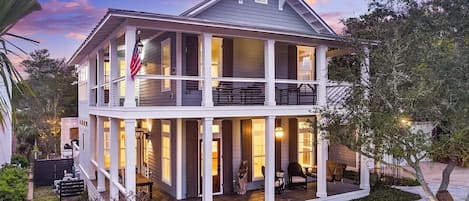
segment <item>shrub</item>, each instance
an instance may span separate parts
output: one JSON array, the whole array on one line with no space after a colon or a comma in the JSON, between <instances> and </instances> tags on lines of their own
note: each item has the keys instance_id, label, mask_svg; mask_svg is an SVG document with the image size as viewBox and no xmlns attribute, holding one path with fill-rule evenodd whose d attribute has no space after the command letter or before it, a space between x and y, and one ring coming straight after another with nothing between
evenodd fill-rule
<instances>
[{"instance_id":1,"label":"shrub","mask_svg":"<svg viewBox=\"0 0 469 201\"><path fill-rule=\"evenodd\" d=\"M23 155L19 154L16 154L12 156L11 163L13 165L17 165L23 168L29 168L29 161L27 157Z\"/></svg>"},{"instance_id":2,"label":"shrub","mask_svg":"<svg viewBox=\"0 0 469 201\"><path fill-rule=\"evenodd\" d=\"M9 200L14 201L21 200L25 200L27 196L27 187L28 175L26 169L20 168L13 166L9 165L7 166L3 166L0 170L0 200Z\"/></svg>"},{"instance_id":3,"label":"shrub","mask_svg":"<svg viewBox=\"0 0 469 201\"><path fill-rule=\"evenodd\" d=\"M367 197L355 200L353 201L377 201L375 200L384 201L413 201L421 199L419 195L403 191L389 187L383 186L378 186L372 188L369 195Z\"/></svg>"}]
</instances>

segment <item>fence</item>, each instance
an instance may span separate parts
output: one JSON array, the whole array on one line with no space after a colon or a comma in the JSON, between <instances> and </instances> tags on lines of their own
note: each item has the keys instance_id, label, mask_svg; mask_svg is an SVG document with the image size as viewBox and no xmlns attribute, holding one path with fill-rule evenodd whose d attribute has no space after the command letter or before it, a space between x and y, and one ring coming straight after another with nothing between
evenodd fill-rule
<instances>
[{"instance_id":1,"label":"fence","mask_svg":"<svg viewBox=\"0 0 469 201\"><path fill-rule=\"evenodd\" d=\"M61 179L64 177L64 170L65 170L69 173L73 173L73 159L60 159L56 160L36 160L34 164L34 184L37 186L52 186L54 180Z\"/></svg>"}]
</instances>

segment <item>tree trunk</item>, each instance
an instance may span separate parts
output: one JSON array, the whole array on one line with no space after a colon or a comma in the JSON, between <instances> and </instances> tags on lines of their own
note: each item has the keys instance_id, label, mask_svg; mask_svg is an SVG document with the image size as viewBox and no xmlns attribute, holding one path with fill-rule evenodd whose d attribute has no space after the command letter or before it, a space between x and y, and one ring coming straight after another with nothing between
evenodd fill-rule
<instances>
[{"instance_id":1,"label":"tree trunk","mask_svg":"<svg viewBox=\"0 0 469 201\"><path fill-rule=\"evenodd\" d=\"M423 174L420 168L418 163L414 165L413 166L415 170L417 179L421 185L424 192L427 196L427 198L431 201L438 201L435 196L430 189L428 185L425 181Z\"/></svg>"},{"instance_id":2,"label":"tree trunk","mask_svg":"<svg viewBox=\"0 0 469 201\"><path fill-rule=\"evenodd\" d=\"M448 187L450 180L450 176L452 172L456 166L456 163L452 160L450 158L449 162L445 168L442 173L442 180L438 191L446 191Z\"/></svg>"}]
</instances>

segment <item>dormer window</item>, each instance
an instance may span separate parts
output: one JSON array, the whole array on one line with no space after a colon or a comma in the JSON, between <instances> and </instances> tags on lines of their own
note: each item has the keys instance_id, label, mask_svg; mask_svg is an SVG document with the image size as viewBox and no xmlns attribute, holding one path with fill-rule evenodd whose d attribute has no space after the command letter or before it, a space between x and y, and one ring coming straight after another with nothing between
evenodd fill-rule
<instances>
[{"instance_id":1,"label":"dormer window","mask_svg":"<svg viewBox=\"0 0 469 201\"><path fill-rule=\"evenodd\" d=\"M267 4L268 4L268 0L255 0L256 3Z\"/></svg>"}]
</instances>

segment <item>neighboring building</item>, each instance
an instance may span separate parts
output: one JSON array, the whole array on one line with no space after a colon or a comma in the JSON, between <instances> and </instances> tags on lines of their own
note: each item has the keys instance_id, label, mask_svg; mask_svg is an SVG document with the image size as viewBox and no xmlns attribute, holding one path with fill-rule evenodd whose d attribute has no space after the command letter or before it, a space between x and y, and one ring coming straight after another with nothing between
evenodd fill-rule
<instances>
[{"instance_id":1,"label":"neighboring building","mask_svg":"<svg viewBox=\"0 0 469 201\"><path fill-rule=\"evenodd\" d=\"M78 125L79 125L77 117L69 117L65 118L61 118L61 157L64 158L71 158L73 153L72 152L72 140L79 140L78 131L79 133Z\"/></svg>"},{"instance_id":2,"label":"neighboring building","mask_svg":"<svg viewBox=\"0 0 469 201\"><path fill-rule=\"evenodd\" d=\"M12 148L13 140L13 136L11 118L11 106L8 96L9 98L7 87L8 86L4 84L3 80L0 80L0 91L1 103L3 108L4 106L4 110L2 114L3 118L3 122L0 122L0 168L3 164L10 163L12 155L13 147Z\"/></svg>"},{"instance_id":3,"label":"neighboring building","mask_svg":"<svg viewBox=\"0 0 469 201\"><path fill-rule=\"evenodd\" d=\"M286 170L289 162L298 162L304 167L317 167L317 188L311 198L327 198L331 200L351 199L366 196L369 191L368 170L363 159L343 147L329 145L315 125L320 121L319 110L325 107L336 107L340 102L340 93L345 87L328 81L327 66L328 58L340 51L335 51L344 46L342 41L322 19L302 0L206 0L178 16L110 9L69 61L79 69L79 115L80 169L82 177L87 181L88 191L92 197L100 197L105 192L111 199L136 192L136 178L148 178L161 190L177 199L201 196L205 200L212 200L213 195L234 194L233 180L237 178L238 168L244 159L248 162L248 189L265 187L265 200L274 200L274 170ZM327 197L326 162L332 148L330 160L341 161L356 169L360 169L361 182L356 191ZM133 51L140 38L143 45L140 55L143 61L139 75L132 79L130 69ZM364 61L362 76L367 79L369 61ZM283 132L283 136L275 139L274 131ZM265 165L265 182L262 170Z\"/></svg>"}]
</instances>

